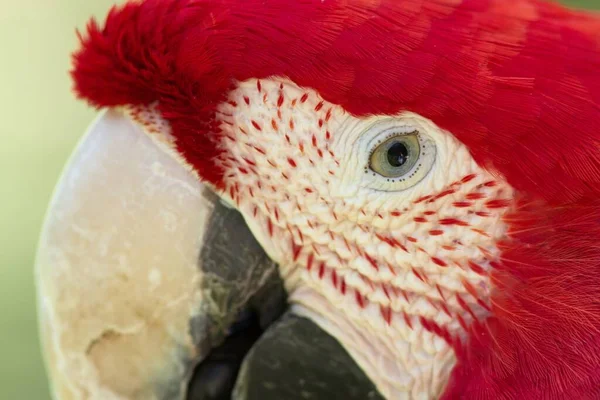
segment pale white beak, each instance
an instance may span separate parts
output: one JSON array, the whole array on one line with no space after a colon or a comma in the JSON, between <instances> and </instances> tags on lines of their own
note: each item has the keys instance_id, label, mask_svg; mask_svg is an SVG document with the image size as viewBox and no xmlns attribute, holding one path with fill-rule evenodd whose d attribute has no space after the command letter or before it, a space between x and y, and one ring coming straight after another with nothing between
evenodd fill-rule
<instances>
[{"instance_id":1,"label":"pale white beak","mask_svg":"<svg viewBox=\"0 0 600 400\"><path fill-rule=\"evenodd\" d=\"M56 189L41 236L36 268L40 323L44 353L55 399L184 399L188 379L196 362L203 357L211 345L207 320L207 298L202 283L204 273L200 255L214 211L222 206L217 196L201 184L193 174L155 144L151 138L125 116L115 111L108 111L101 115L85 136L72 157ZM227 309L221 319L230 323L238 310ZM259 245L251 251L261 252Z\"/></svg>"}]
</instances>

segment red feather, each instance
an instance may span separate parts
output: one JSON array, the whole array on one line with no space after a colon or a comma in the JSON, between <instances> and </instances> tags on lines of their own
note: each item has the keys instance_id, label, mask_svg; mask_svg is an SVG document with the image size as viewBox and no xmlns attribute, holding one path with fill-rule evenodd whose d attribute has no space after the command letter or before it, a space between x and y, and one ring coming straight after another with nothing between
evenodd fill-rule
<instances>
[{"instance_id":1,"label":"red feather","mask_svg":"<svg viewBox=\"0 0 600 400\"><path fill-rule=\"evenodd\" d=\"M520 195L521 207L507 219L513 232L510 242L503 244L502 261L494 272L493 317L473 326L467 343L454 343L459 359L444 398L491 399L600 399L600 129L600 16L573 11L539 0L150 0L113 9L103 28L92 21L75 57L73 74L77 93L98 107L159 102L160 111L171 124L180 151L205 179L220 187L222 172L215 163L219 134L213 111L237 80L281 76L318 91L323 98L358 116L412 111L431 119L466 144L479 164L504 176Z\"/></svg>"}]
</instances>

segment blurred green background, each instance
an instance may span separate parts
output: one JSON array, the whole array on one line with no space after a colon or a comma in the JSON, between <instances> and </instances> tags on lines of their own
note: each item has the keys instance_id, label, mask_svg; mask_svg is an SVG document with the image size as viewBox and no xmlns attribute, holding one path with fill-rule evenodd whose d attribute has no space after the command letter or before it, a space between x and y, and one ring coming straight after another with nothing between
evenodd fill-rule
<instances>
[{"instance_id":1,"label":"blurred green background","mask_svg":"<svg viewBox=\"0 0 600 400\"><path fill-rule=\"evenodd\" d=\"M38 343L33 272L35 249L42 220L54 186L66 161L76 142L96 113L74 98L70 91L70 81L67 73L70 63L69 54L77 45L75 27L83 28L91 15L103 16L116 0L0 0L0 179L1 184L0 208L0 358L0 400L46 400L50 399Z\"/></svg>"},{"instance_id":2,"label":"blurred green background","mask_svg":"<svg viewBox=\"0 0 600 400\"><path fill-rule=\"evenodd\" d=\"M91 15L103 16L115 0L0 0L0 179L2 190L0 198L0 354L0 400L49 400L49 394L38 344L34 287L32 269L38 235L48 201L62 168L78 139L94 116L94 112L72 96L67 72L69 68L69 54L76 46L75 27L82 27ZM574 0L565 2L572 5L600 8L600 0Z\"/></svg>"}]
</instances>

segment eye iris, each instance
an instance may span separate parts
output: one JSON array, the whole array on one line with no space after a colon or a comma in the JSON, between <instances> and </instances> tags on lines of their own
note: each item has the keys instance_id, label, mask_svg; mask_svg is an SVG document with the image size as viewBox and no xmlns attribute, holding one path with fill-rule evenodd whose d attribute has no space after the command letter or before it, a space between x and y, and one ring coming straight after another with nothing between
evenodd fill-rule
<instances>
[{"instance_id":1,"label":"eye iris","mask_svg":"<svg viewBox=\"0 0 600 400\"><path fill-rule=\"evenodd\" d=\"M406 125L396 129L391 122L385 130L376 125L372 128L374 133L369 133L370 140L364 144L361 143L361 148L369 149L368 162L364 169L366 185L373 189L385 191L398 191L407 189L415 185L427 176L433 167L437 153L434 141L426 134L416 129L408 131Z\"/></svg>"},{"instance_id":2,"label":"eye iris","mask_svg":"<svg viewBox=\"0 0 600 400\"><path fill-rule=\"evenodd\" d=\"M401 142L396 142L388 148L387 155L387 160L389 164L393 167L400 167L405 164L408 158L409 152L405 144Z\"/></svg>"},{"instance_id":3,"label":"eye iris","mask_svg":"<svg viewBox=\"0 0 600 400\"><path fill-rule=\"evenodd\" d=\"M420 157L421 152L418 132L406 134L399 134L388 139L376 147L372 152L369 161L369 166L372 171L386 178L398 178L408 174L413 170Z\"/></svg>"}]
</instances>

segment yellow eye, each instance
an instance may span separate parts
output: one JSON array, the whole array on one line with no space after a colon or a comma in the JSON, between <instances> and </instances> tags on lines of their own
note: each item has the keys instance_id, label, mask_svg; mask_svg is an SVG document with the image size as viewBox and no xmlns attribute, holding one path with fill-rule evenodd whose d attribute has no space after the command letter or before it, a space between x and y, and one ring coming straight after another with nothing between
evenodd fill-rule
<instances>
[{"instance_id":1,"label":"yellow eye","mask_svg":"<svg viewBox=\"0 0 600 400\"><path fill-rule=\"evenodd\" d=\"M359 141L360 159L364 160L361 186L377 191L394 192L406 190L416 185L429 175L435 165L437 153L436 141L429 135L428 128L422 126L409 118L387 118L374 123L364 131L363 136L364 140Z\"/></svg>"},{"instance_id":2,"label":"yellow eye","mask_svg":"<svg viewBox=\"0 0 600 400\"><path fill-rule=\"evenodd\" d=\"M369 164L369 168L374 172L386 178L400 178L410 173L418 163L420 156L421 150L418 133L417 131L405 134L398 134L389 138L375 148L370 155Z\"/></svg>"}]
</instances>

